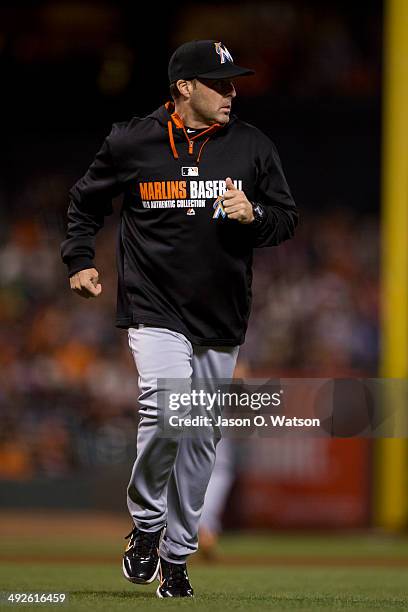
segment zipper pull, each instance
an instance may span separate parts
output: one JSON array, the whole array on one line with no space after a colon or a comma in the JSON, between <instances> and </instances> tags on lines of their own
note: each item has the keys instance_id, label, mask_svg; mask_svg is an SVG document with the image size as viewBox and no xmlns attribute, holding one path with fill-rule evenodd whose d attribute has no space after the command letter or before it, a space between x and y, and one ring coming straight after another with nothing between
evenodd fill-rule
<instances>
[{"instance_id":1,"label":"zipper pull","mask_svg":"<svg viewBox=\"0 0 408 612\"><path fill-rule=\"evenodd\" d=\"M188 141L189 143L189 148L188 150L190 155L193 154L193 150L194 142L190 140Z\"/></svg>"}]
</instances>

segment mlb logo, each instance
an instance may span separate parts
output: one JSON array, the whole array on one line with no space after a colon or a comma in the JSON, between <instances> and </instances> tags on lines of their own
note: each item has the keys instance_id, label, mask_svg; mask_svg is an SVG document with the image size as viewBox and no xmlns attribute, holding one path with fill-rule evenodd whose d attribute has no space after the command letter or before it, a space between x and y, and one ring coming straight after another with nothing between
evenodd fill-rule
<instances>
[{"instance_id":1,"label":"mlb logo","mask_svg":"<svg viewBox=\"0 0 408 612\"><path fill-rule=\"evenodd\" d=\"M199 176L198 167L182 167L182 176Z\"/></svg>"}]
</instances>

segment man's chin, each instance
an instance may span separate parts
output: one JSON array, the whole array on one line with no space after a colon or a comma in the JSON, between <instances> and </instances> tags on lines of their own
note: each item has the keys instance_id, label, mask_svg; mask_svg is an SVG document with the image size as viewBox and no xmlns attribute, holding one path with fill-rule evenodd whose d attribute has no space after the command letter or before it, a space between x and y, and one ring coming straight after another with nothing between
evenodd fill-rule
<instances>
[{"instance_id":1,"label":"man's chin","mask_svg":"<svg viewBox=\"0 0 408 612\"><path fill-rule=\"evenodd\" d=\"M230 119L230 113L225 111L219 112L217 122L222 125L224 125L228 123Z\"/></svg>"}]
</instances>

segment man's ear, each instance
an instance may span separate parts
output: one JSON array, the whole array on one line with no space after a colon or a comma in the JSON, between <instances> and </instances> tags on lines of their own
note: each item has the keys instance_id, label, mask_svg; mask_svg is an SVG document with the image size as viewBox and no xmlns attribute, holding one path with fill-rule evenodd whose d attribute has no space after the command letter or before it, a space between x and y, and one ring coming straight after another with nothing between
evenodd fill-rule
<instances>
[{"instance_id":1,"label":"man's ear","mask_svg":"<svg viewBox=\"0 0 408 612\"><path fill-rule=\"evenodd\" d=\"M182 96L188 99L190 98L193 87L192 81L184 80L178 80L176 83L176 87L177 87Z\"/></svg>"}]
</instances>

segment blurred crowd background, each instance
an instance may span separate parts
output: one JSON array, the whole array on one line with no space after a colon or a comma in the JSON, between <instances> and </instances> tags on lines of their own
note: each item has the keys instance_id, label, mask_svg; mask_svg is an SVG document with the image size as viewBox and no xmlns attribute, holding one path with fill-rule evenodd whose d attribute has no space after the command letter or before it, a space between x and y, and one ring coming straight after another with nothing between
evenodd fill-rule
<instances>
[{"instance_id":1,"label":"blurred crowd background","mask_svg":"<svg viewBox=\"0 0 408 612\"><path fill-rule=\"evenodd\" d=\"M0 65L3 77L2 100L5 109L2 130L3 147L0 183L0 479L63 478L90 467L125 463L133 455L137 405L137 379L124 332L114 327L116 284L114 260L115 229L120 202L98 238L97 261L104 290L100 300L84 300L70 293L66 273L59 256L59 243L63 239L69 187L83 174L113 122L147 114L168 99L167 63L172 50L184 41L196 38L222 39L238 63L255 68L257 76L237 82L236 112L241 118L254 123L275 141L302 218L296 238L277 249L258 250L255 257L254 302L246 341L239 360L248 376L376 376L378 367L380 102L381 98L382 2L356 3L284 0L261 2L178 3L151 10L131 1L42 2L2 2L0 9Z\"/></svg>"}]
</instances>

